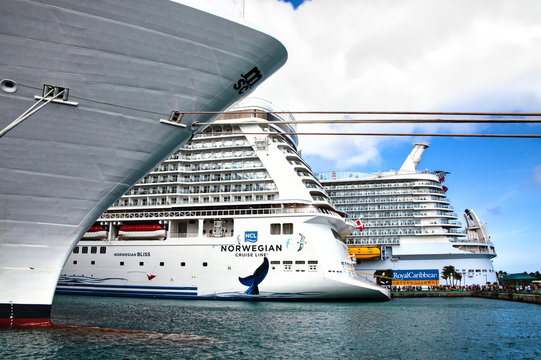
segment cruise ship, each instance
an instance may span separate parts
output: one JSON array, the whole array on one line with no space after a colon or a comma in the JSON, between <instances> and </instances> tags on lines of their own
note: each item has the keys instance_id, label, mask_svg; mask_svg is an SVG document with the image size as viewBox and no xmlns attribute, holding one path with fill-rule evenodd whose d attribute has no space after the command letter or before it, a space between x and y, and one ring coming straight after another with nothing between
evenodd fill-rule
<instances>
[{"instance_id":1,"label":"cruise ship","mask_svg":"<svg viewBox=\"0 0 541 360\"><path fill-rule=\"evenodd\" d=\"M110 0L94 1L72 0L0 0L0 155L0 326L35 325L50 325L50 309L60 271L74 246L107 208L148 172L195 134L200 133L217 114L248 94L285 63L287 56L285 47L274 38L239 21L208 13L182 3L165 0Z\"/></svg>"},{"instance_id":2,"label":"cruise ship","mask_svg":"<svg viewBox=\"0 0 541 360\"><path fill-rule=\"evenodd\" d=\"M336 210L310 168L298 154L297 137L289 115L272 114L275 108L270 102L254 98L242 102L154 169L109 208L88 231L74 249L62 271L57 293L189 299L282 300L319 300L324 299L389 300L389 290L357 275L343 238L355 228L354 224L345 220L345 214Z\"/></svg>"},{"instance_id":3,"label":"cruise ship","mask_svg":"<svg viewBox=\"0 0 541 360\"><path fill-rule=\"evenodd\" d=\"M495 248L484 225L472 209L467 209L464 213L466 224L464 231L446 195L447 188L443 184L447 171L416 171L428 143L417 143L399 170L371 174L356 172L332 172L318 174L318 178L338 209L348 213L351 218L359 222L360 227L346 238L350 253L356 258L356 270L366 275L392 275L392 285L398 286L477 285L498 282L491 259L496 256ZM459 275L449 276L442 270L452 265Z\"/></svg>"}]
</instances>

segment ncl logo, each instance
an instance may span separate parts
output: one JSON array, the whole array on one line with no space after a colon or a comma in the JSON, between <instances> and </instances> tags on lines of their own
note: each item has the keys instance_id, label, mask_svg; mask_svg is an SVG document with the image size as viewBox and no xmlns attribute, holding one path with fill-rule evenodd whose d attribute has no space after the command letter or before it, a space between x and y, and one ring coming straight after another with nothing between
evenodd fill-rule
<instances>
[{"instance_id":1,"label":"ncl logo","mask_svg":"<svg viewBox=\"0 0 541 360\"><path fill-rule=\"evenodd\" d=\"M251 243L256 243L258 239L258 236L257 231L246 231L245 234L245 240L243 241Z\"/></svg>"}]
</instances>

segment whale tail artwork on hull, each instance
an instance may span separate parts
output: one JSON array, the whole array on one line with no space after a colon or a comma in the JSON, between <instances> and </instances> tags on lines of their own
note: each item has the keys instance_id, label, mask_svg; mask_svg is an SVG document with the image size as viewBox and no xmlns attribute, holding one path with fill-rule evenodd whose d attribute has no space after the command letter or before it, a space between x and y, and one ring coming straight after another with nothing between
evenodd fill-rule
<instances>
[{"instance_id":1,"label":"whale tail artwork on hull","mask_svg":"<svg viewBox=\"0 0 541 360\"><path fill-rule=\"evenodd\" d=\"M49 0L0 0L0 110L0 248L0 326L49 325L52 300L61 270L74 246L105 210L134 184L176 149L206 128L221 112L249 94L286 62L287 52L283 45L272 37L236 20L208 13L181 3L167 0L105 0L101 2Z\"/></svg>"},{"instance_id":2,"label":"whale tail artwork on hull","mask_svg":"<svg viewBox=\"0 0 541 360\"><path fill-rule=\"evenodd\" d=\"M245 292L245 294L252 295L259 295L259 290L258 286L265 278L268 272L269 268L269 262L266 256L261 265L255 270L254 274L246 277L239 277L239 281L244 285L249 287Z\"/></svg>"}]
</instances>

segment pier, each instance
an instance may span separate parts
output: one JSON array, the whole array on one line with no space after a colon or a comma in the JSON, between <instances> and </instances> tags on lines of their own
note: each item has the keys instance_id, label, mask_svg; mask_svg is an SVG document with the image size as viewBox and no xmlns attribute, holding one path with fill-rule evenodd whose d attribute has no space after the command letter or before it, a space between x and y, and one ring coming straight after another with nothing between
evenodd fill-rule
<instances>
[{"instance_id":1,"label":"pier","mask_svg":"<svg viewBox=\"0 0 541 360\"><path fill-rule=\"evenodd\" d=\"M468 290L455 290L451 291L407 291L391 292L391 298L409 298L432 297L478 297L492 299L503 300L536 304L541 304L541 292L532 293L502 292L496 291L482 291L476 290L472 291Z\"/></svg>"}]
</instances>

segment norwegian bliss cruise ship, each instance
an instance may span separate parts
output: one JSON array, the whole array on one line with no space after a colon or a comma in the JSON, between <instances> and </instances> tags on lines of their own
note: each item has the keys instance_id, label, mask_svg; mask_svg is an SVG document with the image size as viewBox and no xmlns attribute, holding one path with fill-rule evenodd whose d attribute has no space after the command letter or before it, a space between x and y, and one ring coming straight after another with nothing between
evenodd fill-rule
<instances>
[{"instance_id":1,"label":"norwegian bliss cruise ship","mask_svg":"<svg viewBox=\"0 0 541 360\"><path fill-rule=\"evenodd\" d=\"M288 116L271 113L275 107L260 99L250 99L242 102L154 169L109 208L89 230L74 249L62 271L57 293L190 299L281 300L319 300L323 299L388 300L390 291L358 276L343 237L353 230L354 225L344 219L345 214L336 210L310 168L297 153L297 138L293 125L277 122L292 119Z\"/></svg>"},{"instance_id":2,"label":"norwegian bliss cruise ship","mask_svg":"<svg viewBox=\"0 0 541 360\"><path fill-rule=\"evenodd\" d=\"M35 325L50 325L51 304L61 269L74 246L100 215L135 183L179 146L204 129L217 115L203 112L221 111L248 94L287 61L287 53L283 45L272 37L236 20L211 14L178 2L163 0L0 0L0 196L0 326Z\"/></svg>"},{"instance_id":3,"label":"norwegian bliss cruise ship","mask_svg":"<svg viewBox=\"0 0 541 360\"><path fill-rule=\"evenodd\" d=\"M488 235L485 227L473 210L465 210L464 217L467 223L464 230L446 195L447 188L442 184L445 179L446 172L416 171L424 150L429 146L423 143L414 144L413 149L399 170L371 174L355 172L341 173L334 172L318 174L319 179L338 209L348 213L351 218L360 220L360 225L346 240L351 254L356 257L356 270L367 275L392 270L393 277L392 284L400 286L415 285L451 285L451 280L442 278L444 266L453 266L462 278L454 283L462 285L472 285L498 282L491 259L496 256L495 248Z\"/></svg>"}]
</instances>

